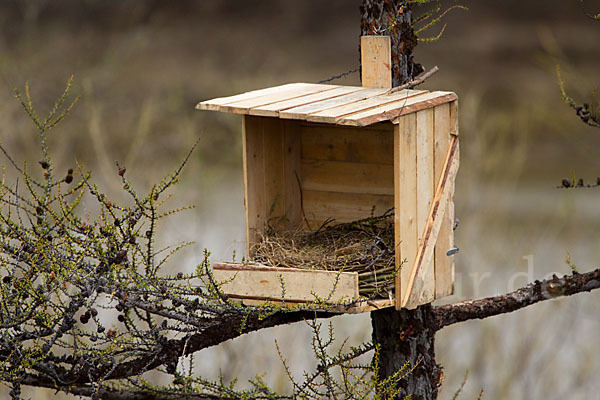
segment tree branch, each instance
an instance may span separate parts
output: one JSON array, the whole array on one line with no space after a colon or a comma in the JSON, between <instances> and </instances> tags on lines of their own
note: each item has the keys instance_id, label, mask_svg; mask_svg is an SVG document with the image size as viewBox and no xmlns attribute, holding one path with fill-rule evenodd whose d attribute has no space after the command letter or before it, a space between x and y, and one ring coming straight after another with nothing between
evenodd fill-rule
<instances>
[{"instance_id":1,"label":"tree branch","mask_svg":"<svg viewBox=\"0 0 600 400\"><path fill-rule=\"evenodd\" d=\"M95 388L89 385L58 387L43 377L29 374L24 376L21 383L25 385L36 387L43 387L79 396L89 397L93 396L97 399L108 400L163 400L167 399L188 400L224 400L229 398L210 394L200 393L187 393L167 392L158 390L126 389L128 388L117 389L102 387Z\"/></svg>"},{"instance_id":2,"label":"tree branch","mask_svg":"<svg viewBox=\"0 0 600 400\"><path fill-rule=\"evenodd\" d=\"M116 364L104 364L93 367L78 369L75 377L71 376L69 380L73 385L89 384L90 377L97 379L123 379L138 375L143 372L152 370L162 365L176 364L179 358L196 352L203 349L214 346L247 333L263 329L316 318L328 318L341 314L332 312L321 311L317 312L311 311L279 312L262 319L256 312L247 316L244 329L240 330L242 315L226 315L207 324L205 328L196 333L177 339L170 339L159 345L154 350L147 352L132 360Z\"/></svg>"},{"instance_id":3,"label":"tree branch","mask_svg":"<svg viewBox=\"0 0 600 400\"><path fill-rule=\"evenodd\" d=\"M553 279L541 281L536 281L527 286L503 295L474 300L470 300L442 306L434 307L433 311L437 322L436 331L446 326L473 319L481 319L518 310L539 302L590 291L600 288L600 268L593 271L582 274L577 273L559 278L555 275Z\"/></svg>"}]
</instances>

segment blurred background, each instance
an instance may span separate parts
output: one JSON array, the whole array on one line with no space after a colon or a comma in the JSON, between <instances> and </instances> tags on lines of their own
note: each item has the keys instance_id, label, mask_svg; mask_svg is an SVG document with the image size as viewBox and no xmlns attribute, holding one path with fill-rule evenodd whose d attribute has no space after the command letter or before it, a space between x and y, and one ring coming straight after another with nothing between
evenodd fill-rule
<instances>
[{"instance_id":1,"label":"blurred background","mask_svg":"<svg viewBox=\"0 0 600 400\"><path fill-rule=\"evenodd\" d=\"M199 136L200 144L175 191L171 206L195 204L196 208L162 223L162 239L165 245L195 239L196 244L171 264L172 271L193 269L207 247L215 260L232 260L234 250L240 259L244 242L243 191L239 116L195 111L196 102L290 82L315 82L358 67L359 0L153 1L0 0L0 140L18 161L37 162L39 154L35 131L11 92L29 82L40 115L51 106L70 75L75 74L74 93L82 98L70 117L52 133L53 157L65 171L77 161L91 171L99 185L115 197L122 196L114 160L126 164L128 176L142 192L175 167ZM577 0L516 1L465 0L468 11L453 10L445 20L448 25L440 41L418 45L415 58L429 68L437 64L441 71L428 81L425 88L456 91L460 98L461 165L456 188L456 213L461 222L455 237L461 252L456 256L456 294L444 302L501 294L552 273L569 273L567 254L581 272L596 268L600 260L600 227L599 188L571 190L556 189L562 178L574 176L593 183L600 174L600 131L585 126L561 100L555 69L560 64L570 94L581 102L594 102L593 88L600 85L600 23L585 17ZM600 292L540 304L515 313L448 327L437 334L436 351L446 379L439 399L451 399L468 370L468 379L459 399L475 399L483 388L485 399L593 399L600 393L600 360L597 339L600 328ZM273 342L276 338L295 375L314 367L308 326L302 323L252 334L197 354L197 373L209 378L246 379L266 372L265 379L280 391L290 388ZM371 330L369 315L334 317L337 337L354 345L370 339ZM54 391L28 392L34 399L55 397ZM357 73L334 83L360 85ZM600 13L600 3L589 1L589 9ZM436 36L441 24L423 35Z\"/></svg>"}]
</instances>

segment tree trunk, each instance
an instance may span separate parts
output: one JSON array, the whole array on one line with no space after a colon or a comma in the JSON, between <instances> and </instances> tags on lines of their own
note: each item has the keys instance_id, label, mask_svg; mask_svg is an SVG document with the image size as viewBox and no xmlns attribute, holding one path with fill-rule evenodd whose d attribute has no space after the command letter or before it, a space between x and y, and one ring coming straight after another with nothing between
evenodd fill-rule
<instances>
[{"instance_id":1,"label":"tree trunk","mask_svg":"<svg viewBox=\"0 0 600 400\"><path fill-rule=\"evenodd\" d=\"M427 400L436 399L443 375L435 360L435 353L434 342L436 330L436 324L431 305L427 304L414 310L403 309L397 312L393 307L371 312L373 332L373 341L380 346L379 355L379 378L384 379L395 374L399 369L401 376L407 375L399 384L402 389L397 398L402 399L407 395L411 395L412 400Z\"/></svg>"},{"instance_id":2,"label":"tree trunk","mask_svg":"<svg viewBox=\"0 0 600 400\"><path fill-rule=\"evenodd\" d=\"M418 42L412 26L412 5L405 0L362 0L360 8L361 16L361 35L389 35L391 39L392 73L392 85L395 87L412 80L424 70L420 64L414 62L413 51Z\"/></svg>"},{"instance_id":3,"label":"tree trunk","mask_svg":"<svg viewBox=\"0 0 600 400\"><path fill-rule=\"evenodd\" d=\"M393 307L371 313L373 332L373 341L380 345L379 361L380 367L379 374L382 379L391 376L399 370L404 368L402 375L413 369L400 383L402 390L398 399L411 394L413 400L427 400L436 399L441 378L441 371L435 361L434 339L436 330L431 305L426 305L413 310L404 310L396 311ZM385 34L391 36L392 64L392 85L395 87L412 80L424 70L420 64L414 62L413 51L418 42L412 26L412 6L404 0L362 0L360 8L361 16L361 35Z\"/></svg>"}]
</instances>

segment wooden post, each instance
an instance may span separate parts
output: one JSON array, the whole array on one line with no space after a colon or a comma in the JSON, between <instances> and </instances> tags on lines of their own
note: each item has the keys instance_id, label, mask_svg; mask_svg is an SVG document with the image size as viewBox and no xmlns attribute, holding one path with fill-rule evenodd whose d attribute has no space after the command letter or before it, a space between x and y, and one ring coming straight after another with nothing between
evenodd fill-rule
<instances>
[{"instance_id":1,"label":"wooden post","mask_svg":"<svg viewBox=\"0 0 600 400\"><path fill-rule=\"evenodd\" d=\"M361 36L361 63L362 73L361 78L363 87L384 88L392 88L391 58L390 36L369 36Z\"/></svg>"}]
</instances>

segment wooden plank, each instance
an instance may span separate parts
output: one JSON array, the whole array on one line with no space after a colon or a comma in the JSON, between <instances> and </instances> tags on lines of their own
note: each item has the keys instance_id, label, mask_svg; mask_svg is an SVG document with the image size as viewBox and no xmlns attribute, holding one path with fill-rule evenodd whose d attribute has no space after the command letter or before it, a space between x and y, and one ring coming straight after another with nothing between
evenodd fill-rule
<instances>
[{"instance_id":1,"label":"wooden plank","mask_svg":"<svg viewBox=\"0 0 600 400\"><path fill-rule=\"evenodd\" d=\"M355 128L313 124L308 126L301 126L302 156L305 159L386 164L393 165L393 154L390 150L393 145L393 124L385 124L378 129Z\"/></svg>"},{"instance_id":2,"label":"wooden plank","mask_svg":"<svg viewBox=\"0 0 600 400\"><path fill-rule=\"evenodd\" d=\"M278 102L334 89L339 86L333 85L311 84L304 84L301 86L285 88L278 91L261 96L239 101L237 101L220 105L219 111L233 113L247 114L251 108L255 108Z\"/></svg>"},{"instance_id":3,"label":"wooden plank","mask_svg":"<svg viewBox=\"0 0 600 400\"><path fill-rule=\"evenodd\" d=\"M326 100L319 101L293 108L280 112L280 118L305 120L310 114L317 113L332 108L353 103L386 93L387 89L376 88L378 89L363 89L353 93Z\"/></svg>"},{"instance_id":4,"label":"wooden plank","mask_svg":"<svg viewBox=\"0 0 600 400\"><path fill-rule=\"evenodd\" d=\"M400 109L401 110L393 110L384 113L378 118L371 118L359 121L360 126L365 126L382 121L391 121L395 123L395 119L402 115L419 111L420 110L428 108L432 108L438 105L457 100L458 96L454 93L450 92L439 92L444 94L437 98L418 103L413 104Z\"/></svg>"},{"instance_id":5,"label":"wooden plank","mask_svg":"<svg viewBox=\"0 0 600 400\"><path fill-rule=\"evenodd\" d=\"M307 120L312 122L333 123L338 123L338 121L344 121L343 116L366 111L376 107L391 103L396 103L400 104L396 108L400 107L409 98L426 94L429 93L425 91L409 90L403 90L392 94L387 94L371 97L367 99L349 104L327 109L320 112L314 113L308 116Z\"/></svg>"},{"instance_id":6,"label":"wooden plank","mask_svg":"<svg viewBox=\"0 0 600 400\"><path fill-rule=\"evenodd\" d=\"M433 199L435 187L434 184L434 114L433 109L426 109L416 113L417 127L417 142L416 146L417 150L417 233L424 232ZM435 274L433 261L423 265L419 274L416 278L413 292L406 306L410 308L414 308L418 305L432 302L435 298ZM424 240L423 236L418 238L418 245L421 246Z\"/></svg>"},{"instance_id":7,"label":"wooden plank","mask_svg":"<svg viewBox=\"0 0 600 400\"><path fill-rule=\"evenodd\" d=\"M439 104L447 103L455 99L456 95L452 92L436 92L424 93L420 95L402 99L399 101L385 104L365 111L361 111L341 117L336 120L336 124L358 126L367 126L374 123L392 120L399 115L403 115L425 109L432 108Z\"/></svg>"},{"instance_id":8,"label":"wooden plank","mask_svg":"<svg viewBox=\"0 0 600 400\"><path fill-rule=\"evenodd\" d=\"M281 227L282 220L285 219L285 189L284 166L284 144L283 125L281 120L272 118L262 118L263 130L263 139L264 181L260 186L264 189L265 209L267 224L277 229Z\"/></svg>"},{"instance_id":9,"label":"wooden plank","mask_svg":"<svg viewBox=\"0 0 600 400\"><path fill-rule=\"evenodd\" d=\"M453 288L453 275L452 271L453 257L447 256L447 251L453 247L453 215L449 208L452 201L451 196L446 204L440 206L448 208L441 225L434 251L435 285L435 298L441 298L452 294ZM443 174L443 165L450 145L451 133L451 122L453 118L451 115L451 102L435 107L434 112L434 175L436 179L436 188ZM455 182L448 182L453 186ZM451 193L455 192L452 186Z\"/></svg>"},{"instance_id":10,"label":"wooden plank","mask_svg":"<svg viewBox=\"0 0 600 400\"><path fill-rule=\"evenodd\" d=\"M402 294L402 307L416 306L409 301L417 286L416 281L422 269L432 261L434 248L446 210L443 206L448 200L451 194L452 185L450 183L454 181L458 167L458 141L457 136L452 136L450 147L444 166L444 174L438 185L436 192L422 237L423 241L419 247L417 255L410 271L410 275L407 284L408 290Z\"/></svg>"},{"instance_id":11,"label":"wooden plank","mask_svg":"<svg viewBox=\"0 0 600 400\"><path fill-rule=\"evenodd\" d=\"M264 119L260 117L244 116L242 119L243 163L245 197L246 231L246 251L247 257L252 258L252 245L257 242L261 233L266 225L264 179L263 131L263 125Z\"/></svg>"},{"instance_id":12,"label":"wooden plank","mask_svg":"<svg viewBox=\"0 0 600 400\"><path fill-rule=\"evenodd\" d=\"M400 309L402 305L401 298L408 290L408 283L410 276L410 268L414 262L418 249L417 236L417 181L416 114L410 114L400 118L395 131L395 147L394 151L395 157L395 232L396 254L396 266L401 268L396 277L396 308Z\"/></svg>"},{"instance_id":13,"label":"wooden plank","mask_svg":"<svg viewBox=\"0 0 600 400\"><path fill-rule=\"evenodd\" d=\"M393 195L394 191L393 182L393 166L384 164L374 164L328 161L316 160L302 160L301 170L302 172L302 186L303 190L312 190L327 191L349 193L359 193L383 195Z\"/></svg>"},{"instance_id":14,"label":"wooden plank","mask_svg":"<svg viewBox=\"0 0 600 400\"><path fill-rule=\"evenodd\" d=\"M352 302L348 304L332 304L322 307L321 304L302 302L296 302L288 300L284 304L279 300L249 299L245 298L239 299L233 299L233 300L250 307L263 307L266 303L278 306L284 306L289 309L320 311L324 311L336 313L356 314L378 310L394 306L396 300L390 299L360 300Z\"/></svg>"},{"instance_id":15,"label":"wooden plank","mask_svg":"<svg viewBox=\"0 0 600 400\"><path fill-rule=\"evenodd\" d=\"M303 217L302 206L301 179L301 140L299 123L295 121L282 121L284 140L284 155L285 215L290 229L300 226Z\"/></svg>"},{"instance_id":16,"label":"wooden plank","mask_svg":"<svg viewBox=\"0 0 600 400\"><path fill-rule=\"evenodd\" d=\"M251 91L236 95L208 100L198 103L196 109L202 110L219 111L222 105L238 101L246 100L262 96L291 88L307 85L306 83L290 83L288 84Z\"/></svg>"},{"instance_id":17,"label":"wooden plank","mask_svg":"<svg viewBox=\"0 0 600 400\"><path fill-rule=\"evenodd\" d=\"M310 228L315 230L326 220L333 218L336 223L349 222L369 217L373 215L381 215L395 206L393 196L387 195L381 195L350 193L304 190L303 193L303 205L305 214L310 223Z\"/></svg>"},{"instance_id":18,"label":"wooden plank","mask_svg":"<svg viewBox=\"0 0 600 400\"><path fill-rule=\"evenodd\" d=\"M391 41L389 36L381 36L370 35L366 36L361 36L361 77L362 87L385 88L392 88L391 53Z\"/></svg>"},{"instance_id":19,"label":"wooden plank","mask_svg":"<svg viewBox=\"0 0 600 400\"><path fill-rule=\"evenodd\" d=\"M221 288L229 297L271 300L286 300L298 302L309 302L321 299L327 303L349 302L358 298L358 272L344 272L317 270L313 270L233 264L217 263L213 265L213 274L216 281L221 284Z\"/></svg>"},{"instance_id":20,"label":"wooden plank","mask_svg":"<svg viewBox=\"0 0 600 400\"><path fill-rule=\"evenodd\" d=\"M278 117L281 111L300 106L310 104L315 102L334 98L351 93L354 93L363 89L359 87L353 87L342 86L312 94L298 97L258 107L252 108L248 111L250 115Z\"/></svg>"}]
</instances>

